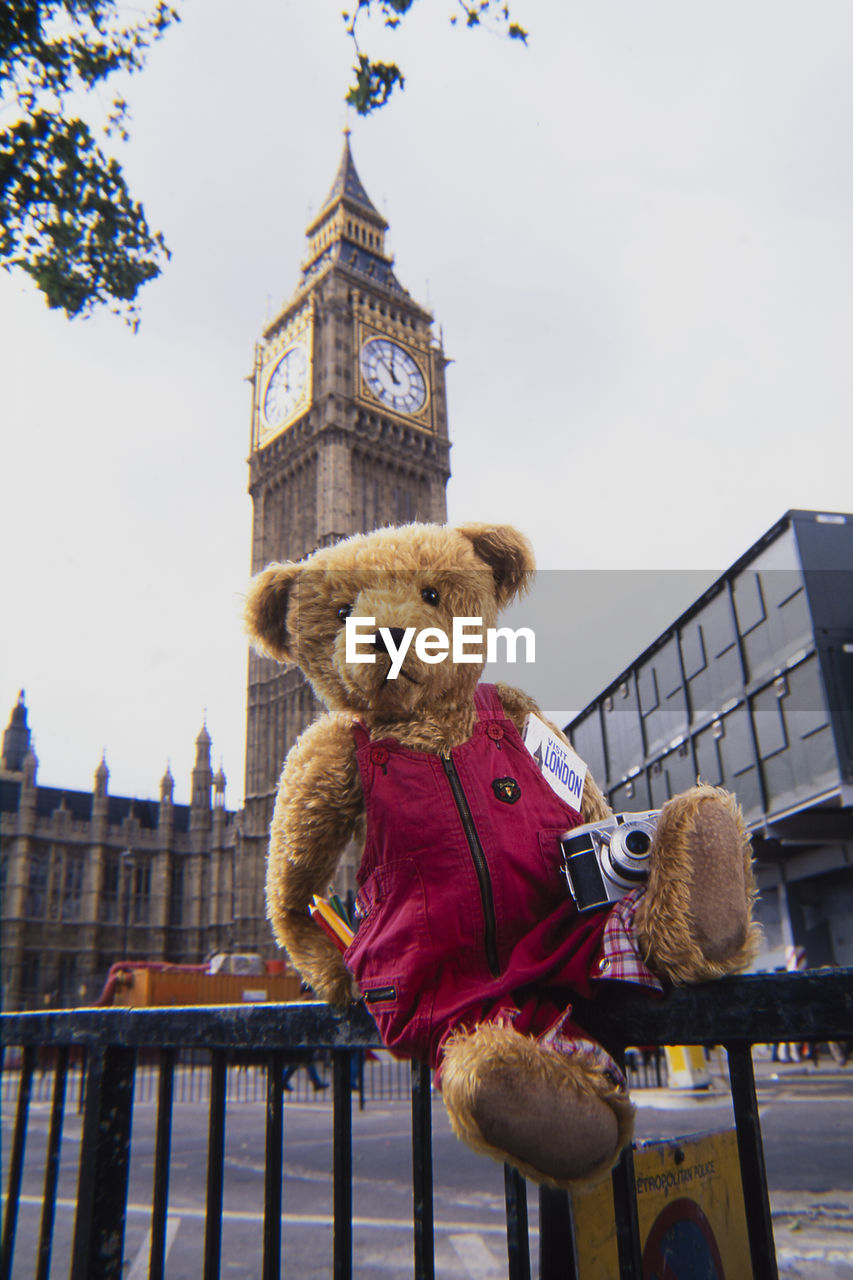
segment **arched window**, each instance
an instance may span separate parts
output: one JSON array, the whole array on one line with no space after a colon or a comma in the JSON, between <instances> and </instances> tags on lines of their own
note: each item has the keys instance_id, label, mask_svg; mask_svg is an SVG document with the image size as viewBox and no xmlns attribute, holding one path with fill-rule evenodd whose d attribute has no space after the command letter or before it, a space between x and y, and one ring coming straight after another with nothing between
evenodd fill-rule
<instances>
[{"instance_id":1,"label":"arched window","mask_svg":"<svg viewBox=\"0 0 853 1280\"><path fill-rule=\"evenodd\" d=\"M30 856L27 895L25 914L28 918L44 918L46 908L48 869L48 854L43 851L36 851Z\"/></svg>"},{"instance_id":2,"label":"arched window","mask_svg":"<svg viewBox=\"0 0 853 1280\"><path fill-rule=\"evenodd\" d=\"M61 899L61 918L66 921L80 921L82 905L84 870L84 863L82 854L74 852L66 852L65 860Z\"/></svg>"}]
</instances>

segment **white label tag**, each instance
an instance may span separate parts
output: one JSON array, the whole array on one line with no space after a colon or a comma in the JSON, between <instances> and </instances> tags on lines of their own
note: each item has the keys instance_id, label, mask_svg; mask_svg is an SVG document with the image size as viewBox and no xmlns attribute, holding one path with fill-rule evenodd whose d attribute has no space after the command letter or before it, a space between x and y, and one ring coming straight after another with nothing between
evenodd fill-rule
<instances>
[{"instance_id":1,"label":"white label tag","mask_svg":"<svg viewBox=\"0 0 853 1280\"><path fill-rule=\"evenodd\" d=\"M584 784L588 767L537 715L529 714L525 721L522 738L546 780L555 792L580 814Z\"/></svg>"}]
</instances>

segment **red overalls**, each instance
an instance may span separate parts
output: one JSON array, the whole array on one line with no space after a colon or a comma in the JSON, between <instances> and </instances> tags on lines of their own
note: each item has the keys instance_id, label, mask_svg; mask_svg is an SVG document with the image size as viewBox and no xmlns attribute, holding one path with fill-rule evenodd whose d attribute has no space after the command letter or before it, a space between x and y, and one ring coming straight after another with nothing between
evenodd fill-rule
<instances>
[{"instance_id":1,"label":"red overalls","mask_svg":"<svg viewBox=\"0 0 853 1280\"><path fill-rule=\"evenodd\" d=\"M543 777L491 685L480 684L474 694L478 717L472 737L445 757L404 747L393 738L371 741L363 724L355 723L354 732L366 806L366 840L358 880L358 933L344 956L386 1045L397 1053L438 1065L444 1040L455 1027L508 1018L520 1032L541 1036L558 1021L563 1039L585 1034L569 1022L570 999L591 997L596 979L623 975L603 973L602 945L613 908L578 914L560 870L558 837L583 821L581 815L560 799ZM633 973L627 979L657 986L655 979Z\"/></svg>"}]
</instances>

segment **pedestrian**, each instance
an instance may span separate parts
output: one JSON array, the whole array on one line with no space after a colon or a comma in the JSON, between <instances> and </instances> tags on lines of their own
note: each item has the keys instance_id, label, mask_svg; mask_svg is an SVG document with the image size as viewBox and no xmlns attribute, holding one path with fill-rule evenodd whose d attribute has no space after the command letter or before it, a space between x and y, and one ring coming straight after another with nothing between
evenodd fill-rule
<instances>
[{"instance_id":1,"label":"pedestrian","mask_svg":"<svg viewBox=\"0 0 853 1280\"><path fill-rule=\"evenodd\" d=\"M316 1092L329 1088L329 1082L324 1080L320 1075L315 1060L314 1052L307 1051L303 1054L292 1057L291 1061L284 1069L282 1080L284 1090L289 1092L293 1090L290 1081L300 1066L304 1067Z\"/></svg>"}]
</instances>

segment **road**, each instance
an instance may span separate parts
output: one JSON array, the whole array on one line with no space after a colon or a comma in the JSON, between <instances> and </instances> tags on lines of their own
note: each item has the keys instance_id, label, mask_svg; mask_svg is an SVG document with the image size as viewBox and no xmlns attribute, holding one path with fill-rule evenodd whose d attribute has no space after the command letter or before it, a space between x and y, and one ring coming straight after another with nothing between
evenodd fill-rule
<instances>
[{"instance_id":1,"label":"road","mask_svg":"<svg viewBox=\"0 0 853 1280\"><path fill-rule=\"evenodd\" d=\"M769 1184L777 1216L777 1246L785 1280L853 1277L853 1069L771 1079L766 1069L758 1083ZM406 1103L377 1103L353 1112L354 1251L356 1275L377 1280L399 1280L412 1275L410 1112ZM502 1167L469 1153L451 1134L440 1100L433 1108L436 1245L436 1275L443 1280L494 1280L506 1274ZM283 1237L284 1274L304 1280L327 1280L332 1273L331 1103L325 1097L320 1102L288 1102L285 1109L285 1163ZM264 1106L247 1102L228 1107L222 1276L230 1280L256 1280L260 1273L264 1164ZM201 1101L175 1105L170 1196L169 1280L198 1280L203 1255L207 1125L207 1105ZM637 1090L637 1137L673 1137L727 1127L732 1123L731 1105L722 1092L679 1097L666 1090ZM153 1102L141 1101L135 1107L126 1245L128 1280L144 1280L156 1112ZM49 1103L33 1102L13 1280L33 1275ZM68 1276L81 1120L72 1106L68 1113L62 1153L52 1276ZM808 1232L810 1211L816 1204L840 1208L835 1230ZM3 1103L4 1134L8 1136L13 1106ZM536 1195L530 1194L531 1228L536 1230Z\"/></svg>"}]
</instances>

